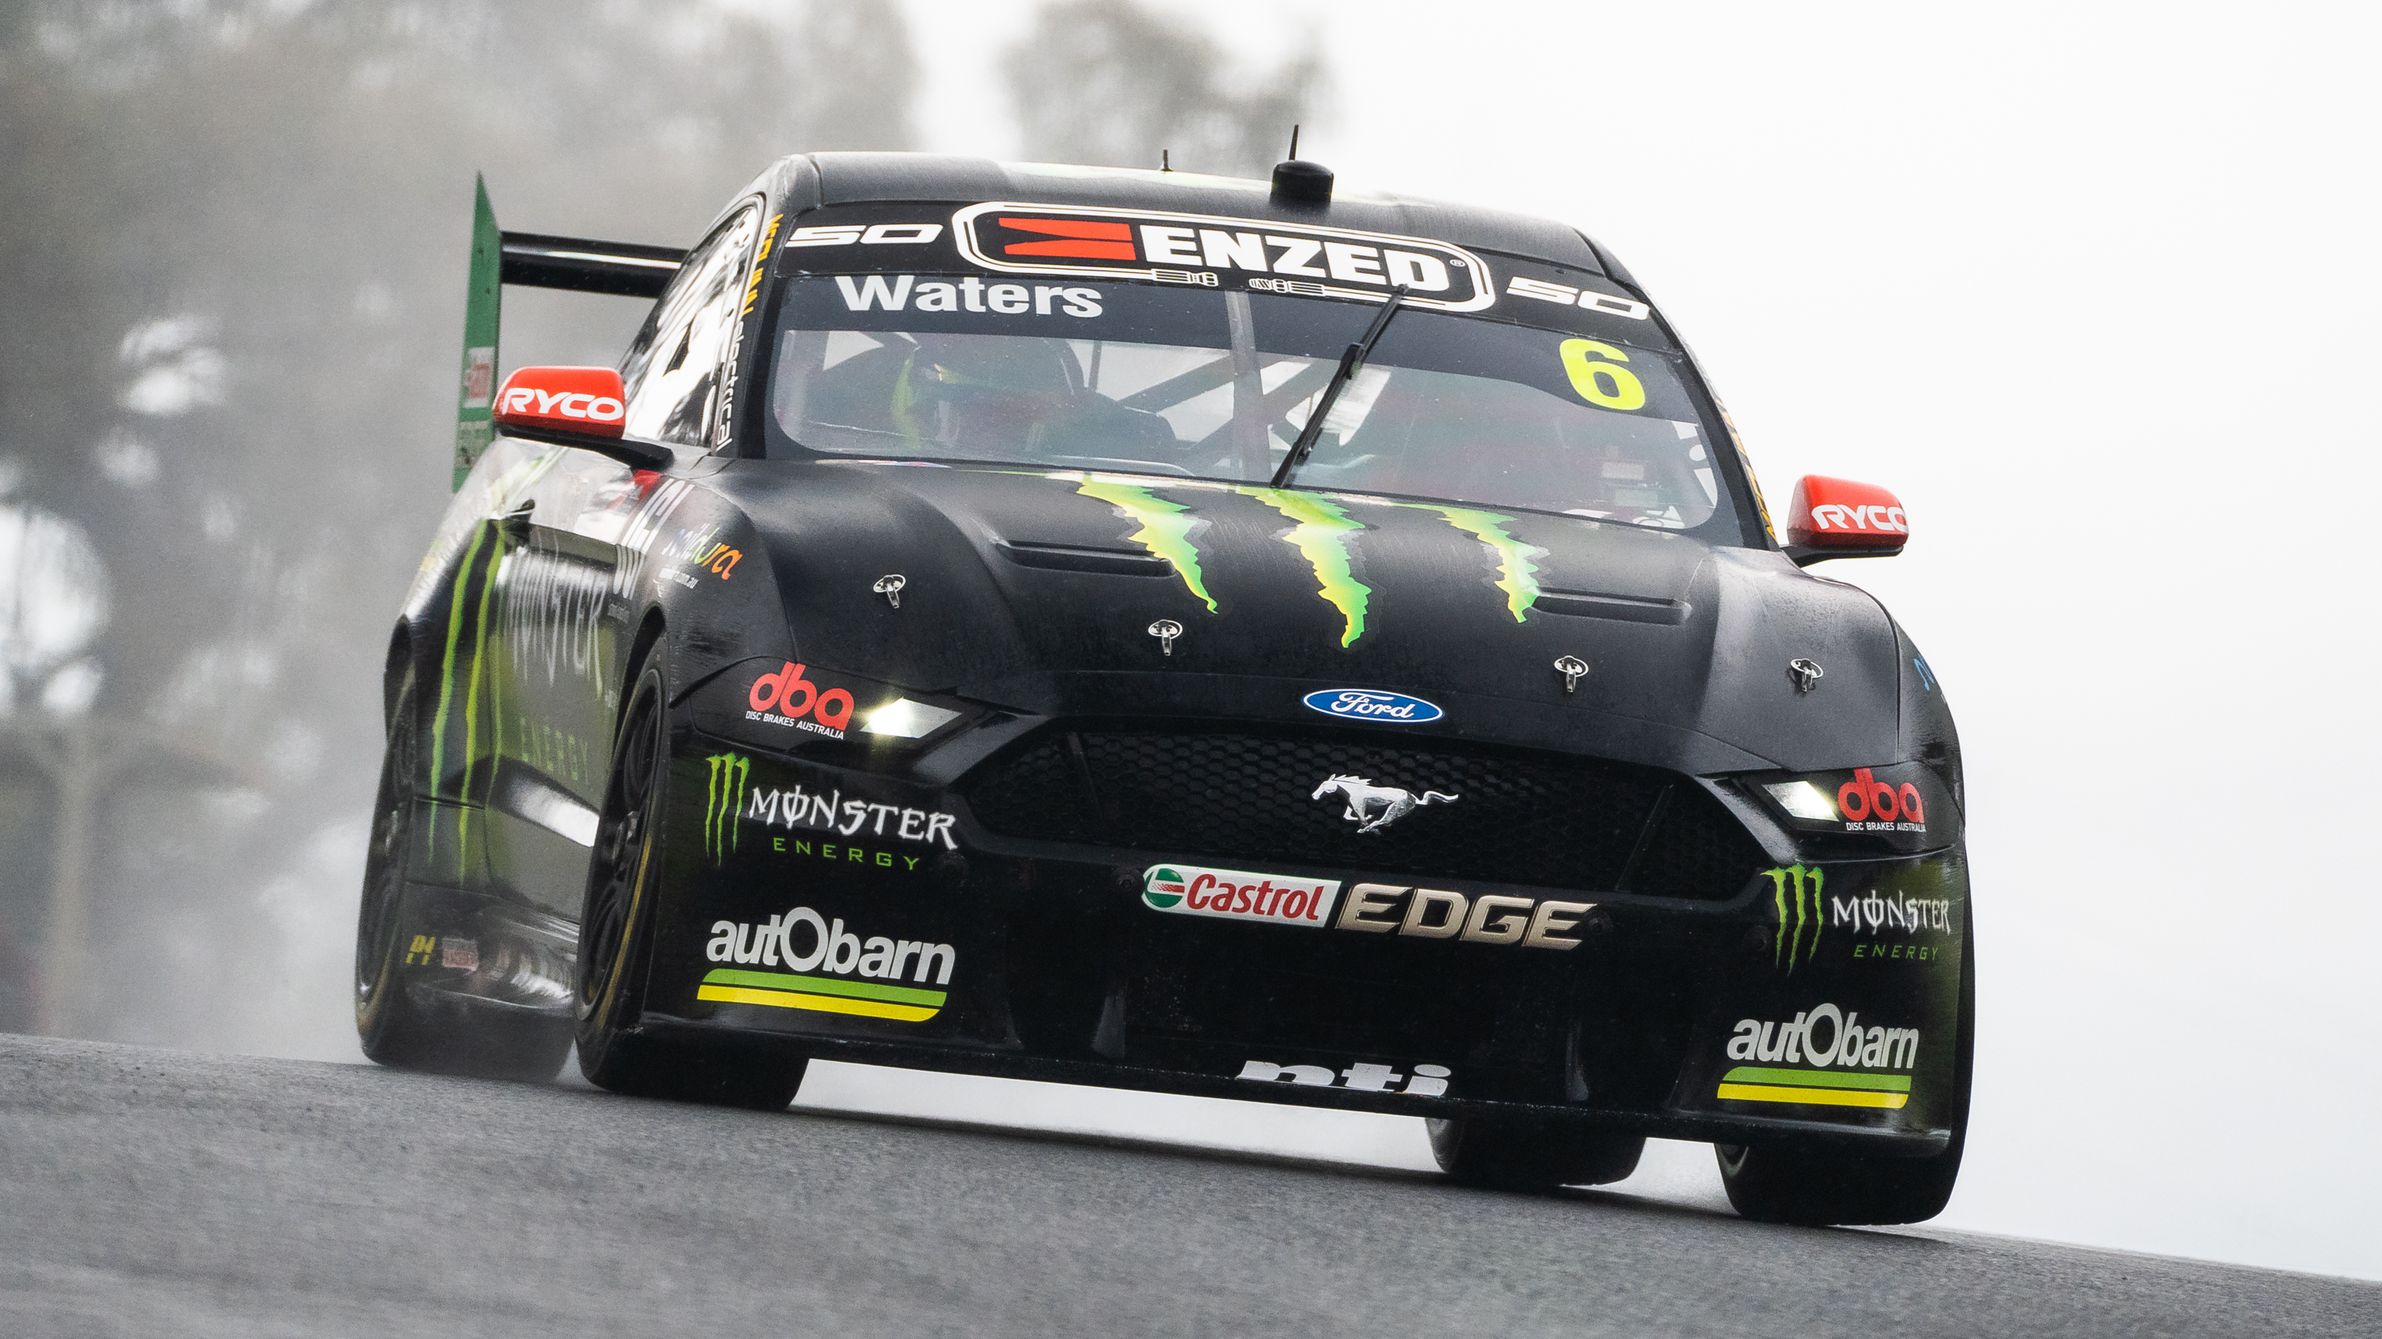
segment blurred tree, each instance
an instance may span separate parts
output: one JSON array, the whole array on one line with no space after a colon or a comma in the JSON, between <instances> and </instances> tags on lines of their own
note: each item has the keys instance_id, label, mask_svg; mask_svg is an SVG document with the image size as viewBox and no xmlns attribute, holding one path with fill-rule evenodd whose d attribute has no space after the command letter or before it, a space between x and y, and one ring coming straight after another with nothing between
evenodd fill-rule
<instances>
[{"instance_id":1,"label":"blurred tree","mask_svg":"<svg viewBox=\"0 0 2382 1339\"><path fill-rule=\"evenodd\" d=\"M1046 161L1155 168L1165 148L1177 169L1222 174L1264 176L1285 154L1293 122L1312 121L1328 97L1322 56L1313 35L1293 46L1280 65L1270 70L1232 69L1221 46L1197 30L1123 0L1064 0L1042 8L1030 32L1004 55L1001 66L1020 119L1028 156Z\"/></svg>"},{"instance_id":2,"label":"blurred tree","mask_svg":"<svg viewBox=\"0 0 2382 1339\"><path fill-rule=\"evenodd\" d=\"M330 831L361 861L362 826L379 749L378 672L397 603L444 502L473 171L486 169L501 217L513 228L683 243L768 159L802 148L907 146L916 68L900 9L859 0L825 0L763 12L711 3L653 7L552 0L416 0L371 8L274 0L19 0L0 12L0 341L0 464L22 506L75 527L100 554L112 617L88 647L99 683L79 718L0 707L0 768L45 756L77 773L98 802L90 939L111 963L141 962L146 991L76 990L78 1008L49 1027L170 1042L277 1047L269 1021L228 1014L322 944L291 954L258 899L290 870L313 870ZM642 314L629 303L534 297L507 306L506 361L607 361ZM0 892L0 939L48 920L16 881ZM54 747L104 733L128 743L117 768ZM353 888L317 888L335 935L353 922ZM87 950L51 944L54 962Z\"/></svg>"}]
</instances>

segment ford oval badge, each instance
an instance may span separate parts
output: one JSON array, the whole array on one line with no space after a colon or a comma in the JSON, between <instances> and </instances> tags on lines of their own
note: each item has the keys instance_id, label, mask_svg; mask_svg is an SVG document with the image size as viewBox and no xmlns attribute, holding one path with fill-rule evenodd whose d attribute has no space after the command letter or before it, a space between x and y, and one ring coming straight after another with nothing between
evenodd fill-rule
<instances>
[{"instance_id":1,"label":"ford oval badge","mask_svg":"<svg viewBox=\"0 0 2382 1339\"><path fill-rule=\"evenodd\" d=\"M1391 691L1354 689L1325 689L1307 694L1302 700L1308 708L1336 718L1394 724L1416 724L1438 720L1445 714L1440 707L1423 699Z\"/></svg>"}]
</instances>

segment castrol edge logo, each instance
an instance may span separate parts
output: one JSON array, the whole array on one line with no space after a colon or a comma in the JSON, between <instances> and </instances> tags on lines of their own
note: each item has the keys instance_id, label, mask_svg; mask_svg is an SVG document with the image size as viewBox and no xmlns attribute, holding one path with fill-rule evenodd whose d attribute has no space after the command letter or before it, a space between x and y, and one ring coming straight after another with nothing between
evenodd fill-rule
<instances>
[{"instance_id":1,"label":"castrol edge logo","mask_svg":"<svg viewBox=\"0 0 2382 1339\"><path fill-rule=\"evenodd\" d=\"M954 239L962 255L984 268L1006 271L1110 276L1207 287L1229 286L1254 290L1378 300L1402 285L1408 289L1405 304L1456 311L1483 310L1496 300L1493 279L1480 258L1457 246L1426 239L1279 222L1113 208L989 202L965 207L953 215Z\"/></svg>"},{"instance_id":2,"label":"castrol edge logo","mask_svg":"<svg viewBox=\"0 0 2382 1339\"><path fill-rule=\"evenodd\" d=\"M1150 866L1144 874L1143 902L1156 911L1321 928L1327 923L1341 884L1333 880L1306 880L1285 876L1175 864Z\"/></svg>"}]
</instances>

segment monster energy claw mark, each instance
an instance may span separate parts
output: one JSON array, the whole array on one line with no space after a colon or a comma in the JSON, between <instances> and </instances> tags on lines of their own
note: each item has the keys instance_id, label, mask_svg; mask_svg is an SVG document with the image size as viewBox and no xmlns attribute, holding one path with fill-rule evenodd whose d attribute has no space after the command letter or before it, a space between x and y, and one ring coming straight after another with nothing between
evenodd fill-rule
<instances>
[{"instance_id":1,"label":"monster energy claw mark","mask_svg":"<svg viewBox=\"0 0 2382 1339\"><path fill-rule=\"evenodd\" d=\"M1139 527L1129 538L1172 567L1188 591L1203 602L1211 613L1218 612L1218 604L1206 588L1197 548L1189 536L1197 522L1185 504L1155 496L1146 487L1112 480L1085 478L1077 485L1077 493L1106 502Z\"/></svg>"},{"instance_id":2,"label":"monster energy claw mark","mask_svg":"<svg viewBox=\"0 0 2382 1339\"><path fill-rule=\"evenodd\" d=\"M1521 623L1540 595L1536 559L1547 556L1547 549L1515 539L1506 528L1514 519L1498 513L1463 507L1408 503L1400 505L1436 512L1453 526L1473 536L1488 548L1497 562L1499 574L1494 586L1506 594L1508 610L1516 622Z\"/></svg>"},{"instance_id":3,"label":"monster energy claw mark","mask_svg":"<svg viewBox=\"0 0 2382 1339\"><path fill-rule=\"evenodd\" d=\"M710 756L704 822L705 848L717 865L724 864L728 852L740 846L741 823L739 819L746 783L749 777L750 760L745 756L730 752Z\"/></svg>"},{"instance_id":4,"label":"monster energy claw mark","mask_svg":"<svg viewBox=\"0 0 2382 1339\"><path fill-rule=\"evenodd\" d=\"M1807 964L1815 959L1817 946L1824 928L1822 897L1824 890L1824 873L1820 868L1797 865L1767 870L1766 875L1773 883L1778 932L1774 938L1774 967L1783 966L1790 974L1799 962ZM1812 928L1809 951L1803 949L1803 931L1807 920ZM1788 923L1789 891L1792 887L1793 923L1791 934Z\"/></svg>"},{"instance_id":5,"label":"monster energy claw mark","mask_svg":"<svg viewBox=\"0 0 2382 1339\"><path fill-rule=\"evenodd\" d=\"M1353 575L1350 536L1366 529L1338 506L1310 494L1267 488L1237 487L1233 490L1261 501L1295 523L1282 537L1306 558L1319 584L1318 595L1340 612L1345 623L1340 645L1345 649L1363 635L1371 588Z\"/></svg>"}]
</instances>

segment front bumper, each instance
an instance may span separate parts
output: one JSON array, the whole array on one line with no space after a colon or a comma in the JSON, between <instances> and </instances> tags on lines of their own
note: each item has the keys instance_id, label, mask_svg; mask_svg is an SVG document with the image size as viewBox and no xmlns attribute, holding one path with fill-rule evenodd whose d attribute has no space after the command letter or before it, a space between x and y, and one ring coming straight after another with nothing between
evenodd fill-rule
<instances>
[{"instance_id":1,"label":"front bumper","mask_svg":"<svg viewBox=\"0 0 2382 1339\"><path fill-rule=\"evenodd\" d=\"M659 1035L870 1063L1426 1116L1536 1111L1664 1137L1746 1143L1788 1137L1922 1154L1942 1149L1951 1134L1967 873L1958 845L1918 855L1751 868L1698 897L1556 889L1277 860L1237 867L1341 890L1329 915L1267 921L1163 913L1144 893L1147 870L1227 863L1190 852L1019 840L988 830L958 787L938 784L931 768L846 767L815 754L787 758L713 736L687 720L676 732L644 1030ZM1458 934L1430 922L1341 928L1355 884L1424 884L1462 899L1584 903L1555 945Z\"/></svg>"}]
</instances>

